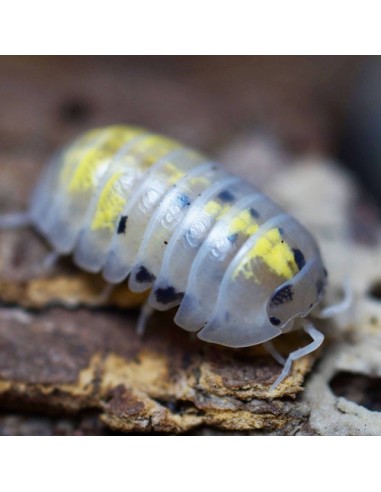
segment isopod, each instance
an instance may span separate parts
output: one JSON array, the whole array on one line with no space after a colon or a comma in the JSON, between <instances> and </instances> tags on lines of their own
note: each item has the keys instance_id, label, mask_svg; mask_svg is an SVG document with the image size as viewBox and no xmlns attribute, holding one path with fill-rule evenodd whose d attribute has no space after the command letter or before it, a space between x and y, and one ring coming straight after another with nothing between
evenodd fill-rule
<instances>
[{"instance_id":1,"label":"isopod","mask_svg":"<svg viewBox=\"0 0 381 492\"><path fill-rule=\"evenodd\" d=\"M245 347L263 343L280 360L270 340L293 329L302 328L313 338L310 344L289 354L281 373L272 386L271 391L288 375L293 361L315 350L325 338L306 317L320 304L325 290L327 274L316 241L304 227L266 196L244 180L231 174L218 164L173 140L136 127L115 125L86 132L53 156L34 192L27 212L0 216L0 227L14 227L29 224L36 228L51 245L55 256L73 254L74 262L84 270L102 273L107 283L116 284L128 279L130 289L136 293L150 289L146 309L163 310L178 307L173 321L181 328L194 332L204 341L232 347ZM322 316L334 313L334 308L321 311Z\"/></svg>"}]
</instances>

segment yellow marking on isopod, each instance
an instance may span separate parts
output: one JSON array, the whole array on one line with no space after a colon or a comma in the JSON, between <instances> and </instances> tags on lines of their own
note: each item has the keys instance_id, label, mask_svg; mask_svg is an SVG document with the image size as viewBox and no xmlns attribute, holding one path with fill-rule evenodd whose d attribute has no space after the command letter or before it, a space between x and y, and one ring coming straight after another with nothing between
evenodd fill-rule
<instances>
[{"instance_id":1,"label":"yellow marking on isopod","mask_svg":"<svg viewBox=\"0 0 381 492\"><path fill-rule=\"evenodd\" d=\"M76 139L74 143L64 150L63 159L63 163L60 175L60 181L64 186L67 185L76 165L80 162L83 156L91 149L91 145L97 142L101 136L101 135L105 133L105 129L98 129L90 130L80 137Z\"/></svg>"},{"instance_id":2,"label":"yellow marking on isopod","mask_svg":"<svg viewBox=\"0 0 381 492\"><path fill-rule=\"evenodd\" d=\"M175 155L167 161L165 162L164 171L168 174L167 181L168 185L174 185L182 178L186 175L190 168L191 168L196 166L206 159L200 154L194 151L184 148L180 156ZM196 177L191 180L191 185L197 185L202 182L202 184L208 184L208 180L204 177L197 178ZM180 167L176 165L176 161L180 163Z\"/></svg>"},{"instance_id":3,"label":"yellow marking on isopod","mask_svg":"<svg viewBox=\"0 0 381 492\"><path fill-rule=\"evenodd\" d=\"M231 207L231 205L227 204L222 205L217 202L213 200L211 200L205 204L204 208L203 208L205 212L212 216L217 220L219 219L229 211Z\"/></svg>"},{"instance_id":4,"label":"yellow marking on isopod","mask_svg":"<svg viewBox=\"0 0 381 492\"><path fill-rule=\"evenodd\" d=\"M122 211L126 202L126 197L123 196L123 189L120 180L124 172L114 173L105 185L99 197L96 210L92 221L91 228L92 230L103 229L109 229L113 231L115 228L115 221Z\"/></svg>"},{"instance_id":5,"label":"yellow marking on isopod","mask_svg":"<svg viewBox=\"0 0 381 492\"><path fill-rule=\"evenodd\" d=\"M233 218L230 224L229 231L229 235L240 233L245 234L243 235L249 236L253 234L258 230L259 226L257 222L253 218L249 210L245 209L245 210L241 211L237 216Z\"/></svg>"},{"instance_id":6,"label":"yellow marking on isopod","mask_svg":"<svg viewBox=\"0 0 381 492\"><path fill-rule=\"evenodd\" d=\"M179 169L175 164L168 162L166 165L166 170L169 174L167 182L171 185L175 184L182 178L188 174L184 171ZM202 176L198 176L190 179L189 184L194 187L206 187L210 184L210 180Z\"/></svg>"},{"instance_id":7,"label":"yellow marking on isopod","mask_svg":"<svg viewBox=\"0 0 381 492\"><path fill-rule=\"evenodd\" d=\"M182 178L186 173L178 168L174 163L170 162L166 163L165 168L166 172L168 172L169 176L168 177L168 184L172 185L174 184Z\"/></svg>"},{"instance_id":8,"label":"yellow marking on isopod","mask_svg":"<svg viewBox=\"0 0 381 492\"><path fill-rule=\"evenodd\" d=\"M123 146L139 135L143 133L142 130L131 127L116 126L105 129L104 134L99 137L93 145L90 143L87 149L80 157L74 170L69 180L68 186L69 192L74 193L82 192L94 188L106 171L115 153ZM71 163L72 157L69 158Z\"/></svg>"},{"instance_id":9,"label":"yellow marking on isopod","mask_svg":"<svg viewBox=\"0 0 381 492\"><path fill-rule=\"evenodd\" d=\"M127 200L127 196L123 191L122 185L120 181L121 176L125 174L123 167L132 166L136 165L143 170L151 165L174 148L179 145L174 141L154 135L148 137L138 141L130 150L126 156L126 166L121 165L121 170L116 172L108 181L105 185L100 195L97 206L91 226L93 230L106 228L112 230L115 228L115 221L122 211ZM176 168L173 164L174 173Z\"/></svg>"},{"instance_id":10,"label":"yellow marking on isopod","mask_svg":"<svg viewBox=\"0 0 381 492\"><path fill-rule=\"evenodd\" d=\"M190 182L191 185L196 187L197 186L203 187L205 188L210 185L210 180L203 176L198 176L193 178L192 178Z\"/></svg>"},{"instance_id":11,"label":"yellow marking on isopod","mask_svg":"<svg viewBox=\"0 0 381 492\"><path fill-rule=\"evenodd\" d=\"M143 168L148 168L160 159L173 150L180 147L179 143L171 139L166 138L159 135L150 135L140 141L131 149L131 153L140 163Z\"/></svg>"},{"instance_id":12,"label":"yellow marking on isopod","mask_svg":"<svg viewBox=\"0 0 381 492\"><path fill-rule=\"evenodd\" d=\"M278 228L273 228L267 232L255 242L253 246L245 255L237 267L233 274L234 281L241 274L248 280L252 279L256 282L260 282L254 272L253 263L258 259L265 263L271 271L275 273L279 276L288 279L292 278L298 271L298 267L295 262L294 256L292 251L288 244L283 240Z\"/></svg>"}]
</instances>

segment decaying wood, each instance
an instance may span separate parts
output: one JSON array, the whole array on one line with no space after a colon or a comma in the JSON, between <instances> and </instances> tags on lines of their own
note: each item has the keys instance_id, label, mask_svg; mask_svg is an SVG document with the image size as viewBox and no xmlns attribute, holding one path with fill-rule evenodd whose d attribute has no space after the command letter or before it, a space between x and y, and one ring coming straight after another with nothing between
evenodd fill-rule
<instances>
[{"instance_id":1,"label":"decaying wood","mask_svg":"<svg viewBox=\"0 0 381 492\"><path fill-rule=\"evenodd\" d=\"M12 408L33 411L52 411L61 414L97 409L101 420L112 429L126 432L139 431L182 432L204 424L230 430L283 429L291 420L303 422L306 418L305 409L290 399L278 399L282 396L294 396L299 390L304 375L311 365L311 358L298 361L292 375L278 391L274 400L269 397L268 388L280 370L280 366L258 350L230 350L205 344L173 326L168 316L161 315L152 320L143 338L138 336L135 329L136 317L134 313L82 309L70 311L60 308L52 308L41 313L29 313L15 309L3 309L0 313L0 404Z\"/></svg>"}]
</instances>

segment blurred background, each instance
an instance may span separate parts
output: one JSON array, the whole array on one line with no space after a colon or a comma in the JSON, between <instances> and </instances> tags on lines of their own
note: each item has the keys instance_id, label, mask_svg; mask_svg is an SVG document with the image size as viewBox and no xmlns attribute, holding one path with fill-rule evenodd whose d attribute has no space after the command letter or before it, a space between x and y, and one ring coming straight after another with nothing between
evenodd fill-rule
<instances>
[{"instance_id":1,"label":"blurred background","mask_svg":"<svg viewBox=\"0 0 381 492\"><path fill-rule=\"evenodd\" d=\"M128 57L0 57L0 164L3 173L16 164L22 164L23 180L30 185L37 179L36 166L43 166L47 157L59 146L86 128L118 122L136 123L178 138L215 156L223 155L223 149L258 136L294 155L309 154L325 155L336 158L358 175L365 189L378 200L381 183L381 93L380 89L381 61L379 57L312 56L192 57ZM19 189L1 190L0 196L9 203L15 193L24 193L21 181Z\"/></svg>"}]
</instances>

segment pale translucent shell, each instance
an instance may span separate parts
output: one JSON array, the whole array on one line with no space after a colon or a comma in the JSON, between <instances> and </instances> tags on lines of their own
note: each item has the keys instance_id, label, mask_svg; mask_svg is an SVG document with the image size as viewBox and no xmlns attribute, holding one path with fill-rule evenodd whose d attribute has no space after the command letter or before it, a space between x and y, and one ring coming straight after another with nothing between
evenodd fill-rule
<instances>
[{"instance_id":1,"label":"pale translucent shell","mask_svg":"<svg viewBox=\"0 0 381 492\"><path fill-rule=\"evenodd\" d=\"M201 339L233 347L248 346L264 342L292 328L294 317L304 316L320 302L326 276L318 248L313 238L302 226L268 198L248 183L232 175L217 164L176 142L133 127L118 126L92 131L81 137L53 157L33 196L30 213L34 224L60 254L74 253L74 261L83 269L94 272L102 271L107 282L118 283L129 277L129 287L135 292L151 289L148 303L153 309L164 310L179 306L174 321L185 330L196 331ZM290 259L281 256L283 252L295 255Z\"/></svg>"}]
</instances>

